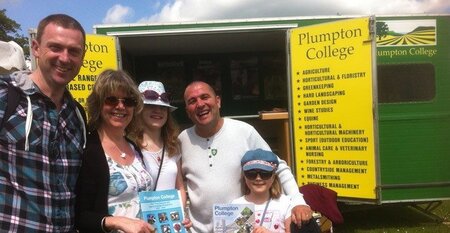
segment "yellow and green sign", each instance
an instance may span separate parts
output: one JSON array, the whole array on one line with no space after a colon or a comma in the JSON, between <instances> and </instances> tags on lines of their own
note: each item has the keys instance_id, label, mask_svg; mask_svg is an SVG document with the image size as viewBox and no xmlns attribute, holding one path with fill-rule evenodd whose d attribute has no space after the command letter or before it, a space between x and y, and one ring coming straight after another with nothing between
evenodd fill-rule
<instances>
[{"instance_id":1,"label":"yellow and green sign","mask_svg":"<svg viewBox=\"0 0 450 233\"><path fill-rule=\"evenodd\" d=\"M369 17L338 21L294 29L290 31L290 56L292 121L296 173L299 186L310 183L318 184L336 191L340 197L376 199L376 140L375 133L376 99L374 102L373 71L375 66L374 51L374 34L371 28L373 24L373 19Z\"/></svg>"}]
</instances>

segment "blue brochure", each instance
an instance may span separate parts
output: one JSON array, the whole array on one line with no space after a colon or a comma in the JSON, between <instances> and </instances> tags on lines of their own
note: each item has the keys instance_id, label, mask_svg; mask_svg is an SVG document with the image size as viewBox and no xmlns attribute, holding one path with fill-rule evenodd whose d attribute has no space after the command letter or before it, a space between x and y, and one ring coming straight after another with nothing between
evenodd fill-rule
<instances>
[{"instance_id":1,"label":"blue brochure","mask_svg":"<svg viewBox=\"0 0 450 233\"><path fill-rule=\"evenodd\" d=\"M158 233L185 233L186 230L182 224L184 218L183 207L179 191L175 189L170 190L156 191L148 191L140 192L139 195L142 215L142 219L148 222L153 225L156 229Z\"/></svg>"}]
</instances>

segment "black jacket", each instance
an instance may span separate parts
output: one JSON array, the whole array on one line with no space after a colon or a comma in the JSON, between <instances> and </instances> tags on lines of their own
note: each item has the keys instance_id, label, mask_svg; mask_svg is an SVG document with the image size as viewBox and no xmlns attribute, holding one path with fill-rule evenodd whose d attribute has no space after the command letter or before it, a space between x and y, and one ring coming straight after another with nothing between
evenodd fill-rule
<instances>
[{"instance_id":1,"label":"black jacket","mask_svg":"<svg viewBox=\"0 0 450 233\"><path fill-rule=\"evenodd\" d=\"M75 215L76 219L76 227L80 233L85 232L94 233L98 232L103 233L101 226L101 221L105 216L109 216L108 211L108 195L110 176L108 164L105 156L105 152L100 141L97 131L92 131L87 136L87 144L82 157L82 164L76 188L76 211ZM139 148L134 143L127 139L131 143L142 158L142 154Z\"/></svg>"}]
</instances>

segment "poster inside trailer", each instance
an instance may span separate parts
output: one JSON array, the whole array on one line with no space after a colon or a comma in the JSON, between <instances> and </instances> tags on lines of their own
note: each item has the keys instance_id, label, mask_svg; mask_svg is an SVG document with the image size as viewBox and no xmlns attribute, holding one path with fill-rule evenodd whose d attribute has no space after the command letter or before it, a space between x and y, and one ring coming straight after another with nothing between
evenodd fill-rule
<instances>
[{"instance_id":1,"label":"poster inside trailer","mask_svg":"<svg viewBox=\"0 0 450 233\"><path fill-rule=\"evenodd\" d=\"M86 106L86 101L87 97L90 93L98 75L105 69L117 69L118 67L115 38L110 36L100 35L86 34L86 40L85 47L86 53L83 62L83 64L78 75L66 86L73 96L81 105Z\"/></svg>"},{"instance_id":2,"label":"poster inside trailer","mask_svg":"<svg viewBox=\"0 0 450 233\"><path fill-rule=\"evenodd\" d=\"M374 71L375 65L374 17L364 17L298 28L291 30L289 39L291 80L290 88L292 119L291 123L293 135L296 173L299 186L312 183L329 188L337 192L339 197L371 199L376 199L376 150L376 94Z\"/></svg>"}]
</instances>

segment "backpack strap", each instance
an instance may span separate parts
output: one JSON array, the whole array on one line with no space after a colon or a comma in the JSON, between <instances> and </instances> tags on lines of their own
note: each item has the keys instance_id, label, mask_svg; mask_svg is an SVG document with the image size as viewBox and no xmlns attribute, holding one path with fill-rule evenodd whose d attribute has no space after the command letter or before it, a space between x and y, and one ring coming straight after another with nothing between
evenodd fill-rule
<instances>
[{"instance_id":1,"label":"backpack strap","mask_svg":"<svg viewBox=\"0 0 450 233\"><path fill-rule=\"evenodd\" d=\"M2 119L0 121L0 128L2 128L4 123L5 122L11 117L16 110L20 100L21 94L17 88L12 85L8 83L7 104L5 112ZM81 115L83 125L83 129L84 143L83 147L84 149L86 143L87 127L87 119L86 114L82 105L76 101L74 101L78 111L77 115Z\"/></svg>"},{"instance_id":2,"label":"backpack strap","mask_svg":"<svg viewBox=\"0 0 450 233\"><path fill-rule=\"evenodd\" d=\"M17 88L8 83L7 103L6 109L2 119L1 118L0 124L0 128L2 128L4 123L5 122L12 116L16 109L19 104L20 98L20 93Z\"/></svg>"},{"instance_id":3,"label":"backpack strap","mask_svg":"<svg viewBox=\"0 0 450 233\"><path fill-rule=\"evenodd\" d=\"M82 128L83 132L83 140L84 138L83 150L86 146L87 136L88 129L87 124L87 119L85 111L83 107L79 102L75 101L74 100L77 110L76 108L76 113L78 117L82 122L83 126Z\"/></svg>"},{"instance_id":4,"label":"backpack strap","mask_svg":"<svg viewBox=\"0 0 450 233\"><path fill-rule=\"evenodd\" d=\"M83 120L84 122L85 127L87 127L87 119L86 114L84 108L79 102L75 101L74 101L76 105L76 106L80 112Z\"/></svg>"}]
</instances>

